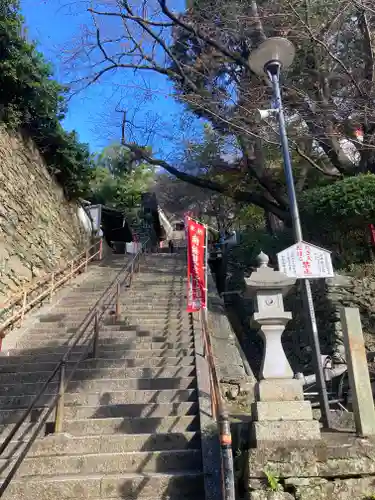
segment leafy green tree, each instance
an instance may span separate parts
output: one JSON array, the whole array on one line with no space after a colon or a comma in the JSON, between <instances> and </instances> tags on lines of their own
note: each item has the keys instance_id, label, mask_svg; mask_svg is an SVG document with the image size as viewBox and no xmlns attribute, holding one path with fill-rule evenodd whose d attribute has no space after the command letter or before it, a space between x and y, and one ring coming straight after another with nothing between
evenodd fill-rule
<instances>
[{"instance_id":1,"label":"leafy green tree","mask_svg":"<svg viewBox=\"0 0 375 500\"><path fill-rule=\"evenodd\" d=\"M133 155L129 149L119 144L113 144L104 149L95 159L95 167L93 171L93 178L90 185L90 198L93 202L107 205L127 213L136 213L140 205L142 193L148 191L153 183L155 175L154 168L144 162L135 160Z\"/></svg>"},{"instance_id":2,"label":"leafy green tree","mask_svg":"<svg viewBox=\"0 0 375 500\"><path fill-rule=\"evenodd\" d=\"M91 176L92 161L88 146L79 142L76 132L67 132L60 126L66 110L66 102L65 95L67 90L52 78L52 68L38 51L35 44L28 42L24 34L24 22L20 12L20 5L18 0L0 0L0 121L11 130L20 132L33 139L46 161L49 169L63 187L68 197L76 197L86 193Z\"/></svg>"}]
</instances>

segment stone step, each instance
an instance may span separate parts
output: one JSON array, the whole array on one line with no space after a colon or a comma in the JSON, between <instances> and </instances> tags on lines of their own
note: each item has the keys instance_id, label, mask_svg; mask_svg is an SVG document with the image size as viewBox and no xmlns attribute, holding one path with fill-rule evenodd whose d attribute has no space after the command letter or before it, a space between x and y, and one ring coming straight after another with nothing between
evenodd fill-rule
<instances>
[{"instance_id":1,"label":"stone step","mask_svg":"<svg viewBox=\"0 0 375 500\"><path fill-rule=\"evenodd\" d=\"M130 329L129 325L139 328L144 324L144 328L151 324L159 327L168 324L176 326L183 324L187 326L190 325L190 319L185 315L178 317L169 315L165 312L160 312L157 314L151 314L146 311L134 311L122 310L117 321L115 320L114 313L111 311L103 317L100 322L100 328L112 327L112 329ZM82 324L86 317L86 314L77 315L69 314L63 320L52 322L38 322L34 325L33 330L42 332L54 329L59 332L68 329L72 332L77 331L77 327Z\"/></svg>"},{"instance_id":2,"label":"stone step","mask_svg":"<svg viewBox=\"0 0 375 500\"><path fill-rule=\"evenodd\" d=\"M88 434L102 434L101 427L105 427L109 433L118 432L119 427L123 434L127 428L133 429L130 422L135 422L135 433L156 432L159 426L165 425L165 432L174 432L181 431L181 424L185 432L185 426L194 422L198 412L198 403L190 402L191 403L131 404L124 404L97 406L66 406L64 412L65 426L68 426L67 432L74 433L71 429L75 428L72 422L81 422L82 429L86 428L83 422L88 422ZM32 433L36 421L43 411L43 408L36 408L29 420L21 428L17 435L17 439L24 439ZM8 412L8 420L3 420L4 424L0 426L0 435L3 440L12 429L14 423L23 415L24 410L14 410L13 413ZM54 415L50 414L47 422L54 422ZM117 424L121 421L125 422L123 426ZM168 427L168 421L173 427ZM112 421L116 421L113 428ZM108 425L104 423L108 419ZM70 429L68 423L71 423Z\"/></svg>"},{"instance_id":3,"label":"stone step","mask_svg":"<svg viewBox=\"0 0 375 500\"><path fill-rule=\"evenodd\" d=\"M193 432L198 432L200 428L198 415L187 415L189 416L155 417L151 416L147 418L104 418L82 419L68 420L64 421L63 428L64 432L68 433L74 436L97 435L104 435L117 433L120 434L130 434L170 433Z\"/></svg>"},{"instance_id":4,"label":"stone step","mask_svg":"<svg viewBox=\"0 0 375 500\"><path fill-rule=\"evenodd\" d=\"M143 313L147 318L179 320L182 319L188 319L189 317L188 313L184 309L178 308L171 310L168 308L139 308L134 309L128 307L128 304L124 304L123 310L121 311L125 317L132 317L143 318ZM142 311L142 313L139 312Z\"/></svg>"},{"instance_id":5,"label":"stone step","mask_svg":"<svg viewBox=\"0 0 375 500\"><path fill-rule=\"evenodd\" d=\"M25 457L17 472L17 478L39 475L78 474L107 474L120 473L125 470L127 473L146 472L168 473L183 470L195 471L199 472L202 468L202 455L200 450L171 450L151 452L147 451L137 452L86 454L78 455ZM0 459L1 477L5 476L14 464L15 460Z\"/></svg>"},{"instance_id":6,"label":"stone step","mask_svg":"<svg viewBox=\"0 0 375 500\"><path fill-rule=\"evenodd\" d=\"M102 345L98 353L98 359L148 358L154 357L158 358L191 356L195 355L193 349L183 348L160 348L160 345L151 350L147 349L132 349L126 348L121 344ZM11 350L12 357L22 364L31 360L45 362L54 359L58 362L69 348L69 346L53 347L51 349L47 346L45 351L49 351L42 354L38 354L39 350L30 350L26 355L24 351L16 352L17 350ZM86 346L82 347L76 348L69 354L69 361L78 360L82 355L82 351L86 351ZM0 366L4 362L8 357L0 358Z\"/></svg>"},{"instance_id":7,"label":"stone step","mask_svg":"<svg viewBox=\"0 0 375 500\"><path fill-rule=\"evenodd\" d=\"M90 370L94 369L101 373L101 370L112 369L129 369L133 368L148 369L164 368L166 369L174 367L180 368L194 366L194 357L156 357L140 358L100 359L88 359L79 363L79 369ZM11 357L0 358L0 374L7 374L22 373L26 372L33 373L40 371L45 372L54 370L62 355L54 355L56 359L51 361L43 362L27 362L20 364L14 364L19 359ZM75 365L76 361L69 361L67 367ZM4 364L3 360L8 360L10 364Z\"/></svg>"},{"instance_id":8,"label":"stone step","mask_svg":"<svg viewBox=\"0 0 375 500\"><path fill-rule=\"evenodd\" d=\"M191 326L187 323L169 324L165 322L158 324L154 322L142 324L142 321L138 324L130 324L124 325L109 322L100 326L100 332L107 332L105 331L115 332L132 333L140 335L147 335L161 333L178 333L182 332L191 333ZM51 325L47 327L35 326L32 331L27 333L27 335L21 339L32 338L39 336L51 338L60 338L61 336L76 337L78 330L78 323L76 323L72 326L67 324L61 327L58 327Z\"/></svg>"},{"instance_id":9,"label":"stone step","mask_svg":"<svg viewBox=\"0 0 375 500\"><path fill-rule=\"evenodd\" d=\"M162 304L156 300L155 302L147 302L137 297L137 299L121 302L122 311L125 315L129 313L137 314L148 313L153 314L151 315L158 314L164 316L168 315L172 315L182 314L187 316L189 315L186 311L186 299L180 300L178 302Z\"/></svg>"},{"instance_id":10,"label":"stone step","mask_svg":"<svg viewBox=\"0 0 375 500\"><path fill-rule=\"evenodd\" d=\"M134 404L167 403L195 402L197 398L196 390L192 389L179 389L175 390L163 390L159 391L147 390L130 390L126 391L95 393L81 392L83 393L67 393L65 396L65 402L66 406L75 406L79 405L90 406L97 406L117 404ZM34 398L33 394L23 396L9 396L0 398L0 423L9 423L17 421L20 416L24 412L17 412L16 409L21 409L25 410L32 402ZM38 402L38 407L42 408L50 404L53 397L52 393L41 396Z\"/></svg>"},{"instance_id":11,"label":"stone step","mask_svg":"<svg viewBox=\"0 0 375 500\"><path fill-rule=\"evenodd\" d=\"M132 363L139 359L140 363L147 362L152 359L161 362L169 358L179 359L190 358L194 356L194 349L155 349L151 351L142 349L132 350L113 351L102 348L98 353L97 361L102 362L117 360L118 361L124 361L124 367L127 359ZM44 363L54 361L55 366L61 359L65 351L56 352L56 348L52 348L50 353L46 348L44 354L39 354L40 350L30 350L29 354L9 357L0 358L0 367L16 363L24 364L32 361L36 363ZM73 362L79 360L82 356L82 352L74 352L69 355L69 361ZM90 357L81 361L84 363L91 361ZM9 360L7 364L5 360Z\"/></svg>"},{"instance_id":12,"label":"stone step","mask_svg":"<svg viewBox=\"0 0 375 500\"><path fill-rule=\"evenodd\" d=\"M120 304L120 313L124 318L133 317L143 321L144 317L148 319L163 320L179 321L182 319L188 319L189 317L188 313L182 308L180 304L176 307L172 309L169 307L155 309L134 308L134 309L126 303ZM54 309L52 313L41 318L40 316L38 324L45 325L59 324L68 321L70 322L75 321L80 322L87 316L91 309L92 305L90 303L84 310L81 308L76 310L74 307ZM114 303L107 306L104 316L105 318L108 314L113 315L112 311L116 308Z\"/></svg>"},{"instance_id":13,"label":"stone step","mask_svg":"<svg viewBox=\"0 0 375 500\"><path fill-rule=\"evenodd\" d=\"M187 314L182 314L181 310L173 314L167 312L164 314L160 313L156 313L153 311L143 311L141 314L136 311L128 310L125 308L121 312L122 316L130 322L133 320L136 323L142 322L150 323L154 322L162 323L164 322L179 323L183 321L189 322L189 318Z\"/></svg>"},{"instance_id":14,"label":"stone step","mask_svg":"<svg viewBox=\"0 0 375 500\"><path fill-rule=\"evenodd\" d=\"M165 403L157 404L153 403L143 404L139 403L121 404L113 404L98 406L67 406L64 412L65 418L70 420L92 418L114 418L127 417L138 418L158 417L181 416L189 416L198 414L198 406L196 402L187 402L185 403Z\"/></svg>"},{"instance_id":15,"label":"stone step","mask_svg":"<svg viewBox=\"0 0 375 500\"><path fill-rule=\"evenodd\" d=\"M154 342L150 339L146 337L132 337L128 338L124 335L123 337L119 336L113 337L99 337L99 349L104 348L106 349L118 347L124 349L130 349L139 347L148 350L171 348L169 349L192 348L193 346L192 338L188 338L187 341L179 341L177 338L174 343L173 338L169 341L166 342L164 336L158 336L158 339ZM12 353L19 354L24 349L30 348L34 349L40 347L57 348L55 351L59 348L69 347L74 341L75 337L67 338L70 340L58 339L53 339L49 340L45 339L41 340L35 339L30 336L28 338L18 342L16 349L12 350ZM80 349L76 346L73 350L77 351Z\"/></svg>"},{"instance_id":16,"label":"stone step","mask_svg":"<svg viewBox=\"0 0 375 500\"><path fill-rule=\"evenodd\" d=\"M191 389L196 388L196 382L195 377L172 377L168 378L121 378L115 379L111 378L107 379L80 379L70 381L66 389L66 393L79 392L96 392L111 391L142 390L152 390ZM3 397L21 396L37 394L44 387L44 382L36 382L32 383L26 383L4 384L0 386L0 402ZM58 392L58 381L49 383L47 393L52 394Z\"/></svg>"},{"instance_id":17,"label":"stone step","mask_svg":"<svg viewBox=\"0 0 375 500\"><path fill-rule=\"evenodd\" d=\"M129 293L125 296L120 299L120 305L125 308L127 307L131 310L134 306L136 307L144 303L148 303L151 308L155 308L151 306L158 306L159 308L170 309L177 308L181 309L181 306L184 306L186 301L185 297L180 298L181 291L176 290L167 294L169 295L173 294L173 297L162 298L160 292L157 292L150 294L145 295L144 289L142 290L134 291Z\"/></svg>"},{"instance_id":18,"label":"stone step","mask_svg":"<svg viewBox=\"0 0 375 500\"><path fill-rule=\"evenodd\" d=\"M141 434L110 434L103 436L74 436L67 434L51 434L43 438L37 438L27 455L29 457L69 455L78 455L88 453L96 454L101 453L121 453L137 451L150 451L185 450L200 450L201 445L199 432L181 432L179 433ZM28 441L12 441L3 454L1 458L13 458L19 455L23 447Z\"/></svg>"},{"instance_id":19,"label":"stone step","mask_svg":"<svg viewBox=\"0 0 375 500\"><path fill-rule=\"evenodd\" d=\"M180 323L171 324L164 321L159 323L156 322L142 323L141 319L139 323L115 324L103 324L100 328L100 332L110 331L131 332L136 332L141 334L143 331L145 335L146 334L152 331L153 332L158 331L162 332L165 330L172 332L180 332L182 329L186 332L191 333L191 326L186 321L186 324L180 322Z\"/></svg>"},{"instance_id":20,"label":"stone step","mask_svg":"<svg viewBox=\"0 0 375 500\"><path fill-rule=\"evenodd\" d=\"M125 378L134 379L146 379L180 377L195 377L195 368L191 366L162 367L150 368L141 367L137 368L102 368L97 371L94 370L95 366L92 366L86 369L79 368L74 371L72 381L95 379L121 379ZM16 373L0 373L0 392L2 385L21 383L30 384L47 380L52 371L46 371L20 372L16 371ZM71 375L69 367L67 370L67 376ZM35 365L36 369L40 369L40 365ZM56 366L52 365L53 369Z\"/></svg>"},{"instance_id":21,"label":"stone step","mask_svg":"<svg viewBox=\"0 0 375 500\"><path fill-rule=\"evenodd\" d=\"M100 474L84 475L66 475L49 477L45 476L36 476L25 479L14 479L10 484L6 493L6 500L24 500L30 498L30 491L35 499L42 500L62 500L75 499L79 500L98 499L147 500L151 498L167 500L197 500L197 495L203 496L204 483L202 473L181 471L168 474L142 473L117 474L107 475Z\"/></svg>"},{"instance_id":22,"label":"stone step","mask_svg":"<svg viewBox=\"0 0 375 500\"><path fill-rule=\"evenodd\" d=\"M167 331L172 333L173 332L179 332L184 331L190 334L192 329L190 324L182 322L176 323L169 323L164 321L158 322L156 321L144 322L140 319L138 323L132 323L125 325L103 325L100 330L101 331L137 332L163 332Z\"/></svg>"},{"instance_id":23,"label":"stone step","mask_svg":"<svg viewBox=\"0 0 375 500\"><path fill-rule=\"evenodd\" d=\"M136 301L136 299L143 298L144 302L155 301L160 305L177 304L179 303L185 298L186 290L185 286L181 287L170 287L166 290L158 289L147 284L147 286L150 290L145 290L146 284L141 282L138 282L136 287L127 288L129 287L121 287L120 302L127 303L131 303ZM86 292L71 294L63 299L59 304L60 307L68 307L71 305L83 307L87 304L92 304L102 298L107 287L103 287L100 293ZM114 295L115 290L113 288L113 294L111 293L106 294L104 302L114 303L116 299Z\"/></svg>"},{"instance_id":24,"label":"stone step","mask_svg":"<svg viewBox=\"0 0 375 500\"><path fill-rule=\"evenodd\" d=\"M167 342L171 343L182 342L193 342L193 335L191 332L177 331L170 333L156 333L152 331L127 331L113 330L106 329L99 332L99 339L105 343L109 343L109 340L103 340L106 339L116 339L111 341L114 343L129 342L133 341L138 343L149 342ZM51 339L51 334L36 332L25 337L23 341L29 344L36 342L41 342L48 343ZM70 340L74 341L78 334L63 333L58 335L55 340L62 342L66 342Z\"/></svg>"},{"instance_id":25,"label":"stone step","mask_svg":"<svg viewBox=\"0 0 375 500\"><path fill-rule=\"evenodd\" d=\"M128 291L127 295L120 298L120 304L127 305L131 308L133 304L135 305L145 303L145 302L151 305L157 305L160 307L164 307L166 308L176 306L181 306L185 299L185 297L181 297L181 290L175 290L167 292L164 297L160 296L163 295L158 291L153 292L149 293L145 293L144 286L139 290Z\"/></svg>"}]
</instances>

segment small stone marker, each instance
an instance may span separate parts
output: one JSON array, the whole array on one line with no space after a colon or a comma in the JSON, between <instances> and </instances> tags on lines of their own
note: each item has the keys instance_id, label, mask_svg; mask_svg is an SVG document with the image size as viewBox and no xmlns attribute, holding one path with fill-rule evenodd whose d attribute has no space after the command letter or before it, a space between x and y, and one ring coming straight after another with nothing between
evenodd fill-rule
<instances>
[{"instance_id":1,"label":"small stone marker","mask_svg":"<svg viewBox=\"0 0 375 500\"><path fill-rule=\"evenodd\" d=\"M357 433L364 437L375 435L375 413L373 397L368 369L367 360L361 323L359 311L357 308L343 308L341 311L341 318L347 362L350 387L352 391L354 417Z\"/></svg>"}]
</instances>

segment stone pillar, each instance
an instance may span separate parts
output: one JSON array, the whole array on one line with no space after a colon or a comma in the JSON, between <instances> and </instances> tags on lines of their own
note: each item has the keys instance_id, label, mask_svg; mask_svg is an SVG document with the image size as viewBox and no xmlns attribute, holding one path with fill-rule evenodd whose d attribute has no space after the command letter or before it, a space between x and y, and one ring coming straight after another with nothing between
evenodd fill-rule
<instances>
[{"instance_id":1,"label":"stone pillar","mask_svg":"<svg viewBox=\"0 0 375 500\"><path fill-rule=\"evenodd\" d=\"M291 313L284 310L283 296L292 288L296 280L289 278L284 274L274 270L268 266L269 260L267 255L262 253L258 256L259 268L246 279L247 293L255 299L255 312L252 319L254 324L258 329L264 343L263 359L260 374L260 380L256 385L255 401L252 406L253 424L253 439L258 446L264 444L268 445L272 442L284 444L288 441L311 440L320 439L319 423L313 420L310 402L304 401L302 381L294 379L294 374L283 349L281 338L287 323L292 317Z\"/></svg>"},{"instance_id":2,"label":"stone pillar","mask_svg":"<svg viewBox=\"0 0 375 500\"><path fill-rule=\"evenodd\" d=\"M342 308L341 313L341 321L343 329L345 347L348 364L348 372L350 387L352 393L353 403L353 410L357 434L364 437L375 436L375 413L372 388L369 375L365 346L359 310L356 308Z\"/></svg>"}]
</instances>

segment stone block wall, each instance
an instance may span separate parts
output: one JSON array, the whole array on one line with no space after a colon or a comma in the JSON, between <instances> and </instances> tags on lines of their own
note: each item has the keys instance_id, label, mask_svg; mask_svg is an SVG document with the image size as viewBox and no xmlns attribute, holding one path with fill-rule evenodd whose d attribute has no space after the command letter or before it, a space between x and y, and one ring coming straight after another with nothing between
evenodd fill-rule
<instances>
[{"instance_id":1,"label":"stone block wall","mask_svg":"<svg viewBox=\"0 0 375 500\"><path fill-rule=\"evenodd\" d=\"M249 450L247 474L245 478L245 494L242 496L248 500L332 500L368 500L375 497L375 455L374 442L369 440L355 438L354 436L340 434L325 436L324 433L322 443L312 443L304 445L253 450Z\"/></svg>"},{"instance_id":2,"label":"stone block wall","mask_svg":"<svg viewBox=\"0 0 375 500\"><path fill-rule=\"evenodd\" d=\"M48 172L41 156L32 141L23 138L19 135L12 135L0 128L0 304L27 282L64 264L80 252L88 244L89 236L84 230L78 216L78 205L65 199L63 192Z\"/></svg>"},{"instance_id":3,"label":"stone block wall","mask_svg":"<svg viewBox=\"0 0 375 500\"><path fill-rule=\"evenodd\" d=\"M338 362L345 359L342 328L340 318L340 311L342 307L355 307L359 309L364 333L366 348L375 351L375 324L374 320L375 310L375 277L371 276L359 277L351 277L340 274L336 274L335 278L312 282L313 297L322 353L334 356ZM297 285L285 300L287 310L292 311L293 319L287 326L283 339L296 370L309 359L311 352L311 344L305 318L301 294Z\"/></svg>"}]
</instances>

